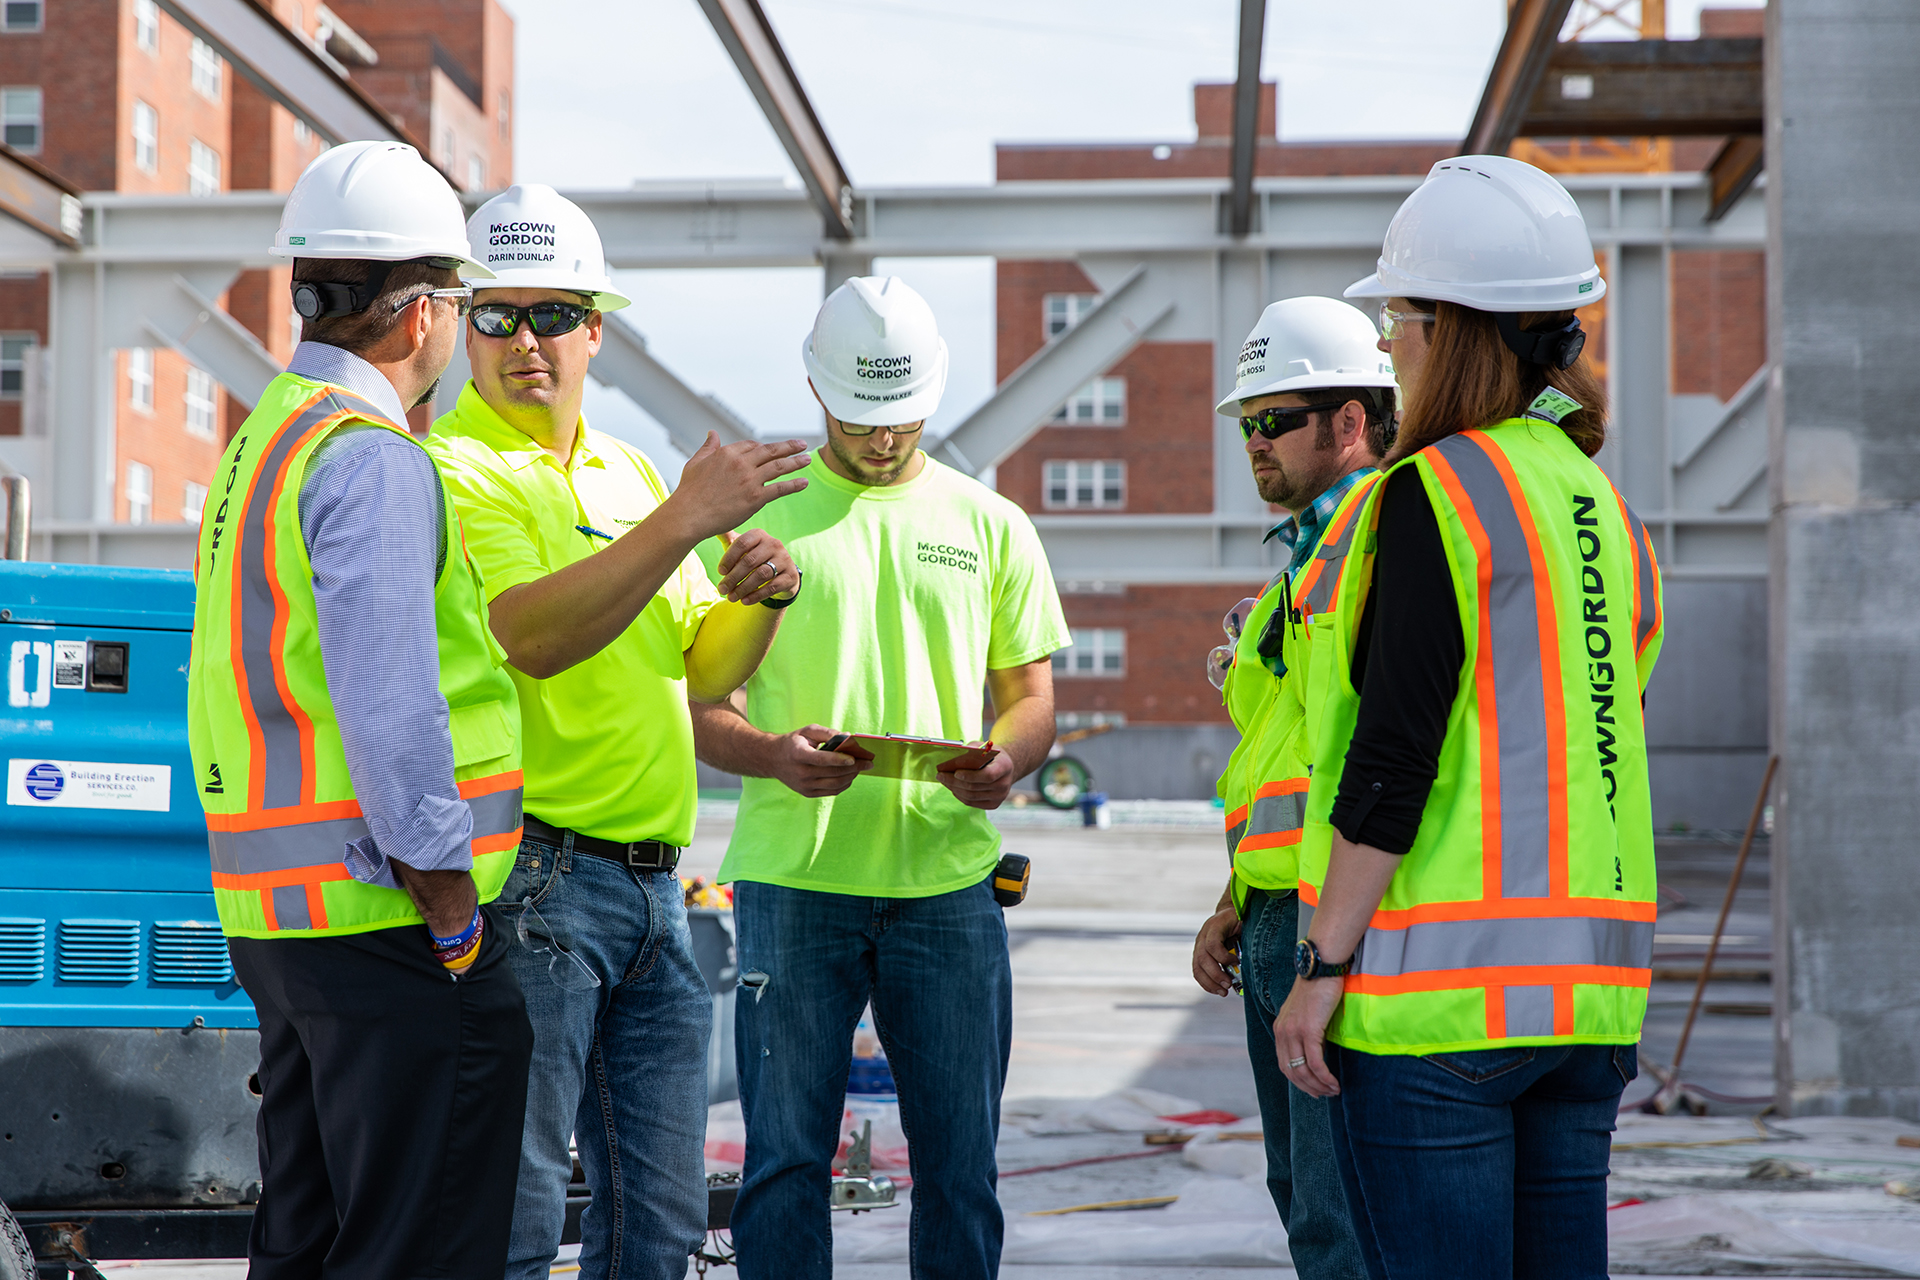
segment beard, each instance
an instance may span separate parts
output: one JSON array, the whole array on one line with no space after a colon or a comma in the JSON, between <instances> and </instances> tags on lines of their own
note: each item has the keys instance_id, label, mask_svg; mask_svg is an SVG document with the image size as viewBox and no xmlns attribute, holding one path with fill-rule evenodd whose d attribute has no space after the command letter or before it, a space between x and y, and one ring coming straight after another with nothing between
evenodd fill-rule
<instances>
[{"instance_id":1,"label":"beard","mask_svg":"<svg viewBox=\"0 0 1920 1280\"><path fill-rule=\"evenodd\" d=\"M1314 500L1336 479L1332 455L1335 445L1331 422L1324 419L1316 425L1313 451L1300 474L1290 473L1275 455L1269 453L1264 459L1273 469L1264 476L1255 471L1256 490L1262 500L1296 513Z\"/></svg>"},{"instance_id":2,"label":"beard","mask_svg":"<svg viewBox=\"0 0 1920 1280\"><path fill-rule=\"evenodd\" d=\"M442 379L437 377L425 390L409 409L433 402Z\"/></svg>"},{"instance_id":3,"label":"beard","mask_svg":"<svg viewBox=\"0 0 1920 1280\"><path fill-rule=\"evenodd\" d=\"M849 474L870 487L884 487L893 484L913 461L917 448L908 448L893 466L878 471L860 456L850 442L829 431L827 445Z\"/></svg>"}]
</instances>

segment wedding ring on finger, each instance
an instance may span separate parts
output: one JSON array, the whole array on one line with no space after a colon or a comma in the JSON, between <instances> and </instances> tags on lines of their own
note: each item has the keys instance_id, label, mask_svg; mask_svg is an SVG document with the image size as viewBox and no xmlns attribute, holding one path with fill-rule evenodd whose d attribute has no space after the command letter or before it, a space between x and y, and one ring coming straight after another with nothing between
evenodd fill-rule
<instances>
[{"instance_id":1,"label":"wedding ring on finger","mask_svg":"<svg viewBox=\"0 0 1920 1280\"><path fill-rule=\"evenodd\" d=\"M769 581L771 581L779 576L779 572L773 561L768 561L762 566L770 573Z\"/></svg>"},{"instance_id":2,"label":"wedding ring on finger","mask_svg":"<svg viewBox=\"0 0 1920 1280\"><path fill-rule=\"evenodd\" d=\"M1307 1060L1303 1057L1289 1059L1287 1065L1289 1069L1296 1069L1305 1065Z\"/></svg>"}]
</instances>

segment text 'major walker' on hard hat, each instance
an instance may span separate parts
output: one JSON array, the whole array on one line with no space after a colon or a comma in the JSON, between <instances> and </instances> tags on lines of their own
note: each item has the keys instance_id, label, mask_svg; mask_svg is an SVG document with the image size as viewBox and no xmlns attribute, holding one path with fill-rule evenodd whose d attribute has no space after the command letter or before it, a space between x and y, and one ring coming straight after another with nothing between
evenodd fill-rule
<instances>
[{"instance_id":1,"label":"text 'major walker' on hard hat","mask_svg":"<svg viewBox=\"0 0 1920 1280\"><path fill-rule=\"evenodd\" d=\"M852 277L826 297L803 344L802 356L808 377L828 412L841 422L858 426L897 426L926 419L937 409L948 377L948 350L926 301L899 277Z\"/></svg>"},{"instance_id":2,"label":"text 'major walker' on hard hat","mask_svg":"<svg viewBox=\"0 0 1920 1280\"><path fill-rule=\"evenodd\" d=\"M1378 332L1370 318L1350 304L1328 297L1304 296L1277 301L1267 307L1242 346L1237 359L1235 389L1216 407L1219 414L1239 417L1241 402L1262 396L1327 388L1366 387L1393 388L1396 384L1391 362L1377 347Z\"/></svg>"},{"instance_id":3,"label":"text 'major walker' on hard hat","mask_svg":"<svg viewBox=\"0 0 1920 1280\"><path fill-rule=\"evenodd\" d=\"M309 163L288 197L270 254L277 258L348 259L394 262L441 258L464 273L490 279L491 273L469 255L463 210L451 186L409 145L386 141L358 141L332 147Z\"/></svg>"},{"instance_id":4,"label":"text 'major walker' on hard hat","mask_svg":"<svg viewBox=\"0 0 1920 1280\"><path fill-rule=\"evenodd\" d=\"M485 266L489 275L461 274L475 288L515 288L563 290L591 296L594 309L607 313L630 305L630 299L615 289L606 269L602 240L588 214L548 185L518 183L481 206L466 224L466 234L473 256Z\"/></svg>"},{"instance_id":5,"label":"text 'major walker' on hard hat","mask_svg":"<svg viewBox=\"0 0 1920 1280\"><path fill-rule=\"evenodd\" d=\"M1568 311L1597 301L1606 294L1584 219L1570 194L1556 179L1533 165L1506 156L1472 155L1441 160L1402 205L1390 224L1375 273L1349 287L1343 295L1350 299L1416 298L1443 301L1491 313Z\"/></svg>"}]
</instances>

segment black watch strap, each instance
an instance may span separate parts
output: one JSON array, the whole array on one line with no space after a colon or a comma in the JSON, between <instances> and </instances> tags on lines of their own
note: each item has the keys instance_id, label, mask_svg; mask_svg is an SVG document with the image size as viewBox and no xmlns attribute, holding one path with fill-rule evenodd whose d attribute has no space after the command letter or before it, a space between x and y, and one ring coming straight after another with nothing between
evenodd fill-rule
<instances>
[{"instance_id":1,"label":"black watch strap","mask_svg":"<svg viewBox=\"0 0 1920 1280\"><path fill-rule=\"evenodd\" d=\"M1297 976L1304 980L1346 976L1352 971L1353 959L1337 964L1327 962L1314 942L1309 939L1300 942L1297 946L1295 967Z\"/></svg>"},{"instance_id":2,"label":"black watch strap","mask_svg":"<svg viewBox=\"0 0 1920 1280\"><path fill-rule=\"evenodd\" d=\"M771 609L778 610L788 607L797 600L804 582L804 572L796 566L796 575L799 580L792 595L784 599L769 597L759 602L763 606Z\"/></svg>"}]
</instances>

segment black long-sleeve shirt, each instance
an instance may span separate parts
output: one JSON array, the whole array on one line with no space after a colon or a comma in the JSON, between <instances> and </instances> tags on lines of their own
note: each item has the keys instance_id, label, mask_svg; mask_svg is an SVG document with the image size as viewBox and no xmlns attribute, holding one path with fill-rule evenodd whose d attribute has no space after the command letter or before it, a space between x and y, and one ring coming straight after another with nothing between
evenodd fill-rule
<instances>
[{"instance_id":1,"label":"black long-sleeve shirt","mask_svg":"<svg viewBox=\"0 0 1920 1280\"><path fill-rule=\"evenodd\" d=\"M1351 676L1362 700L1330 821L1348 840L1402 855L1412 847L1437 770L1449 715L1459 690L1466 650L1460 614L1437 518L1416 470L1408 466L1387 477L1381 502L1375 566L1356 641Z\"/></svg>"}]
</instances>

